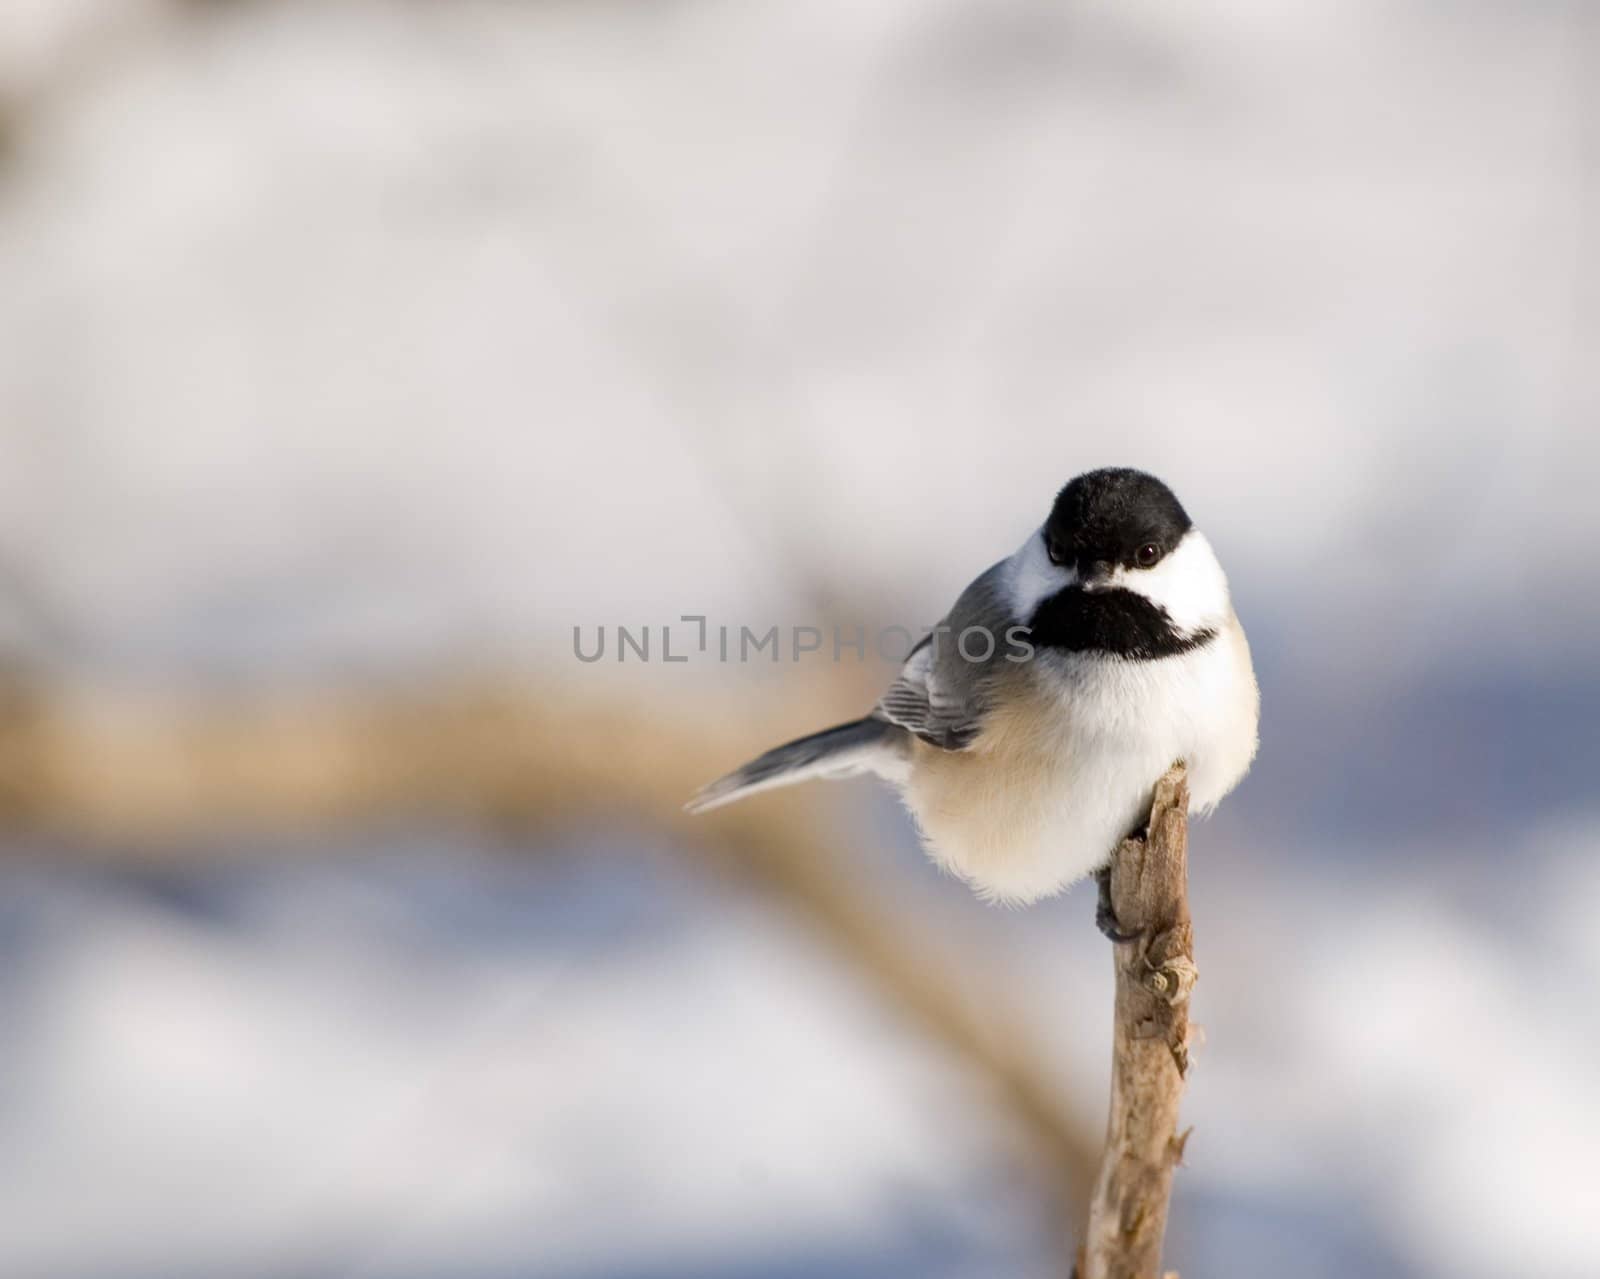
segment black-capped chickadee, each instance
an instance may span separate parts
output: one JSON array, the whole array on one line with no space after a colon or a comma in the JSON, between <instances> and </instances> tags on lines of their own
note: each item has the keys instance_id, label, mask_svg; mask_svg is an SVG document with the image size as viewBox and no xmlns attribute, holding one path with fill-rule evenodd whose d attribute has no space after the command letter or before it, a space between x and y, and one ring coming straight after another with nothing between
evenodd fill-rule
<instances>
[{"instance_id":1,"label":"black-capped chickadee","mask_svg":"<svg viewBox=\"0 0 1600 1279\"><path fill-rule=\"evenodd\" d=\"M1045 523L1010 557L992 566L965 589L938 628L911 652L891 687L868 716L779 746L698 792L687 808L699 812L765 789L816 777L872 772L895 784L915 819L931 857L990 899L1024 904L1054 893L1106 865L1118 842L1144 824L1155 782L1178 759L1187 763L1192 811L1207 812L1243 778L1257 749L1259 697L1245 634L1232 608L1226 577L1207 540L1166 485L1146 473L1118 467L1081 474L1061 490ZM1102 927L1109 927L1102 874Z\"/></svg>"}]
</instances>

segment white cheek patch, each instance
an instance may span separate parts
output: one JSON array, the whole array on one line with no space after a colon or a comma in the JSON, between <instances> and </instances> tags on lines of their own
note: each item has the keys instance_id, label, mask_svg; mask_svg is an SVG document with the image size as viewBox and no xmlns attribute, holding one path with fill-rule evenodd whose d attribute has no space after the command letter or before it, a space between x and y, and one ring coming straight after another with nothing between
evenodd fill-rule
<instances>
[{"instance_id":1,"label":"white cheek patch","mask_svg":"<svg viewBox=\"0 0 1600 1279\"><path fill-rule=\"evenodd\" d=\"M1113 577L1113 584L1137 593L1162 607L1180 630L1191 633L1207 627L1216 627L1226 619L1230 610L1229 593L1225 575L1207 539L1198 530L1190 529L1175 549L1153 568L1147 570L1119 568Z\"/></svg>"},{"instance_id":2,"label":"white cheek patch","mask_svg":"<svg viewBox=\"0 0 1600 1279\"><path fill-rule=\"evenodd\" d=\"M1010 559L1007 579L1013 616L1021 622L1028 621L1042 602L1078 580L1074 567L1052 564L1044 546L1043 529L1041 525Z\"/></svg>"}]
</instances>

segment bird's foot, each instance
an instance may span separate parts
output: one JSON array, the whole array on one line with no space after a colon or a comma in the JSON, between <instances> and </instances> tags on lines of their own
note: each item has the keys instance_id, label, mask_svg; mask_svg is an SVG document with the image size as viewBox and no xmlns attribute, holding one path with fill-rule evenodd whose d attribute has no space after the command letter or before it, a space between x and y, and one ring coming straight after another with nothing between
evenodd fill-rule
<instances>
[{"instance_id":1,"label":"bird's foot","mask_svg":"<svg viewBox=\"0 0 1600 1279\"><path fill-rule=\"evenodd\" d=\"M1095 918L1097 928L1114 944L1126 944L1137 940L1142 934L1137 931L1127 931L1122 928L1112 903L1110 882L1111 868L1109 863L1095 872L1098 891L1098 899Z\"/></svg>"}]
</instances>

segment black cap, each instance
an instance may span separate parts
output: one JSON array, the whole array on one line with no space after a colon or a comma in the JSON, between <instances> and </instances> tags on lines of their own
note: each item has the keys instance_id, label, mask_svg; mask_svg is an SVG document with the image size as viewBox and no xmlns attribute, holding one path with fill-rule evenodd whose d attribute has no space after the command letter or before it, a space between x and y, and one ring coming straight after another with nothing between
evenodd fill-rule
<instances>
[{"instance_id":1,"label":"black cap","mask_svg":"<svg viewBox=\"0 0 1600 1279\"><path fill-rule=\"evenodd\" d=\"M1163 556L1171 551L1193 524L1173 492L1158 478L1132 468L1108 468L1088 472L1071 480L1059 493L1045 527L1046 542L1054 541L1065 559L1080 562L1097 560L1134 565L1140 547L1154 544Z\"/></svg>"}]
</instances>

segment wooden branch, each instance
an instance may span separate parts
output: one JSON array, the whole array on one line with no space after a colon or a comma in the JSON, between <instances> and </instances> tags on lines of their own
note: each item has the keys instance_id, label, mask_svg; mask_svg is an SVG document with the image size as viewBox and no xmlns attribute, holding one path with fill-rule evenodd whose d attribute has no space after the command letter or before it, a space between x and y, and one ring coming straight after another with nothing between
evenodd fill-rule
<instances>
[{"instance_id":1,"label":"wooden branch","mask_svg":"<svg viewBox=\"0 0 1600 1279\"><path fill-rule=\"evenodd\" d=\"M1116 981L1113 1067L1106 1147L1092 1198L1081 1272L1085 1279L1161 1279L1160 1262L1173 1170L1181 1157L1187 1134L1177 1135L1178 1114L1188 1062L1189 1036L1188 1000L1197 977L1186 888L1188 790L1184 765L1176 764L1156 785L1146 838L1124 840L1113 856L1110 891L1119 926L1137 938L1114 947Z\"/></svg>"},{"instance_id":2,"label":"wooden branch","mask_svg":"<svg viewBox=\"0 0 1600 1279\"><path fill-rule=\"evenodd\" d=\"M36 832L56 855L159 866L214 856L236 830L314 834L400 818L478 823L536 846L538 836L601 816L670 831L676 848L723 873L754 878L813 924L824 941L932 1037L973 1066L1038 1154L1054 1200L1083 1205L1091 1186L1100 1145L1093 1118L1076 1110L1027 1019L1005 994L959 978L946 942L861 886L858 858L827 815L826 791L790 791L724 810L711 819L684 817L682 799L733 760L749 757L786 724L799 727L820 715L814 700L772 696L756 705L746 690L725 703L601 701L533 681L429 682L400 693L177 699L7 681L0 670L0 828ZM285 850L322 848L315 839L290 839ZM840 717L853 703L841 694Z\"/></svg>"}]
</instances>

